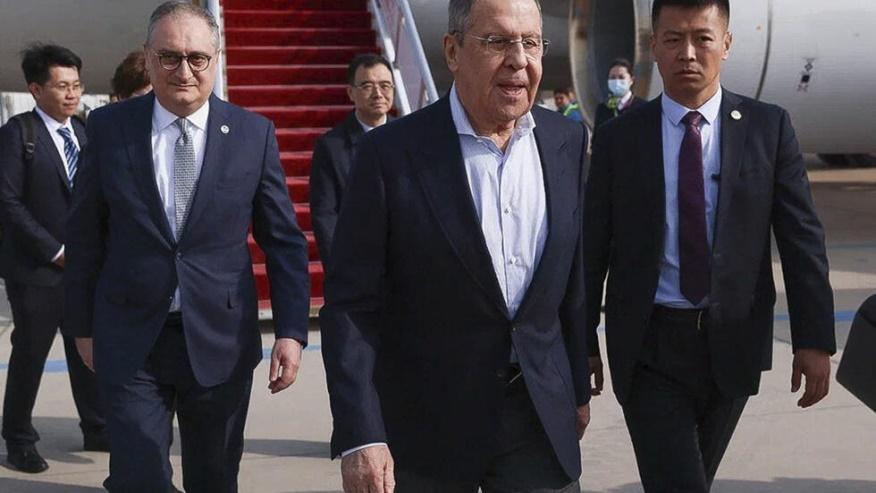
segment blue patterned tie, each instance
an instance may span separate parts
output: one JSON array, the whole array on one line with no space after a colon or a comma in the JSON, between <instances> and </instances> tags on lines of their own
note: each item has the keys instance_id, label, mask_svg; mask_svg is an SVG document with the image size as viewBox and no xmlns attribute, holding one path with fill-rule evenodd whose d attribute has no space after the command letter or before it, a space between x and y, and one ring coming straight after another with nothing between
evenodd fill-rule
<instances>
[{"instance_id":1,"label":"blue patterned tie","mask_svg":"<svg viewBox=\"0 0 876 493\"><path fill-rule=\"evenodd\" d=\"M77 148L72 136L70 129L66 127L61 127L57 131L62 137L64 141L64 151L67 163L67 172L68 178L72 186L77 169L79 151Z\"/></svg>"}]
</instances>

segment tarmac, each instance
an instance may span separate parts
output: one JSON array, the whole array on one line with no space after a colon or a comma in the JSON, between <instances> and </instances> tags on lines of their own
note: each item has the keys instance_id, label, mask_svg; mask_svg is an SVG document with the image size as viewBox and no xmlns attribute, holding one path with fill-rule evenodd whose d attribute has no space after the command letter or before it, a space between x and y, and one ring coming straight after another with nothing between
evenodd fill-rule
<instances>
[{"instance_id":1,"label":"tarmac","mask_svg":"<svg viewBox=\"0 0 876 493\"><path fill-rule=\"evenodd\" d=\"M779 282L773 370L763 375L760 394L750 399L711 491L720 493L876 493L876 415L834 381L829 396L813 408L804 411L795 406L799 395L790 394L791 355L789 325L783 287ZM286 391L271 397L267 388L267 366L264 362L256 369L239 482L241 492L331 493L341 491L340 463L329 459L331 423L318 331L313 330L297 383ZM876 292L876 168L824 169L809 155L810 173L816 204L826 228L832 280L835 291L838 352L832 359L835 368L840 360L854 312L865 298ZM49 357L34 415L35 425L42 437L37 447L50 464L49 470L36 476L20 473L0 464L0 493L87 493L104 491L100 486L108 471L108 454L81 452L82 444L59 337ZM592 421L582 442L582 492L623 493L641 492L630 440L609 384L606 393L592 401ZM10 350L11 321L4 295L0 294L0 393L5 387L6 365ZM178 444L172 451L176 487L182 486ZM270 349L273 338L269 330L263 333L263 346Z\"/></svg>"}]
</instances>

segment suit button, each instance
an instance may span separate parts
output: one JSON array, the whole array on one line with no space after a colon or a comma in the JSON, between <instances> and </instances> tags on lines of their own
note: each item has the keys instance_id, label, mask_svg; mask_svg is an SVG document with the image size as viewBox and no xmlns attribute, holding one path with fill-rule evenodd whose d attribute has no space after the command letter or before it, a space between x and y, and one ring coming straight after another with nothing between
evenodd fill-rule
<instances>
[{"instance_id":1,"label":"suit button","mask_svg":"<svg viewBox=\"0 0 876 493\"><path fill-rule=\"evenodd\" d=\"M496 372L497 379L504 380L507 378L507 370L505 369L501 369Z\"/></svg>"},{"instance_id":2,"label":"suit button","mask_svg":"<svg viewBox=\"0 0 876 493\"><path fill-rule=\"evenodd\" d=\"M511 332L516 332L518 328L515 324L514 326L511 327Z\"/></svg>"},{"instance_id":3,"label":"suit button","mask_svg":"<svg viewBox=\"0 0 876 493\"><path fill-rule=\"evenodd\" d=\"M176 257L177 259L181 259L183 256L182 252L176 252Z\"/></svg>"}]
</instances>

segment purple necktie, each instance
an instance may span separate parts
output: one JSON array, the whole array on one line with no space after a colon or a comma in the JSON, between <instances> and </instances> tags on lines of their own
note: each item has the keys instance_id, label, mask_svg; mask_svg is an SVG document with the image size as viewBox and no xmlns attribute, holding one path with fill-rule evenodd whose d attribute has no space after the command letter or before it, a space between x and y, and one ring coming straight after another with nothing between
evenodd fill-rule
<instances>
[{"instance_id":1,"label":"purple necktie","mask_svg":"<svg viewBox=\"0 0 876 493\"><path fill-rule=\"evenodd\" d=\"M699 305L708 294L710 281L709 250L707 236L706 221L702 142L699 125L703 118L699 112L689 112L682 120L686 128L679 155L678 186L679 242L680 282L681 293L695 306Z\"/></svg>"}]
</instances>

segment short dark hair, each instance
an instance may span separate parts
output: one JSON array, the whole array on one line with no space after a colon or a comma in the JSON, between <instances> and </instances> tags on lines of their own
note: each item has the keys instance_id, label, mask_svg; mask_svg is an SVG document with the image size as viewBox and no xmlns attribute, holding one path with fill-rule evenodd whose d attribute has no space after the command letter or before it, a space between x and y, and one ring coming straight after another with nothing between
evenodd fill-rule
<instances>
[{"instance_id":1,"label":"short dark hair","mask_svg":"<svg viewBox=\"0 0 876 493\"><path fill-rule=\"evenodd\" d=\"M348 84L352 86L355 82L355 76L358 69L360 67L370 68L377 65L382 65L386 67L392 75L393 70L391 65L386 58L378 54L370 53L363 53L355 56L348 65L347 76Z\"/></svg>"},{"instance_id":2,"label":"short dark hair","mask_svg":"<svg viewBox=\"0 0 876 493\"><path fill-rule=\"evenodd\" d=\"M654 0L652 8L652 29L656 29L658 18L663 7L675 7L695 9L701 9L716 6L729 24L730 12L729 0Z\"/></svg>"},{"instance_id":3,"label":"short dark hair","mask_svg":"<svg viewBox=\"0 0 876 493\"><path fill-rule=\"evenodd\" d=\"M615 67L622 67L626 69L631 76L633 75L633 65L628 59L624 58L616 58L610 63L609 67L609 71Z\"/></svg>"},{"instance_id":4,"label":"short dark hair","mask_svg":"<svg viewBox=\"0 0 876 493\"><path fill-rule=\"evenodd\" d=\"M121 99L127 99L135 92L151 84L146 70L145 57L143 50L138 50L128 54L116 69L111 80L111 86L114 95Z\"/></svg>"},{"instance_id":5,"label":"short dark hair","mask_svg":"<svg viewBox=\"0 0 876 493\"><path fill-rule=\"evenodd\" d=\"M49 71L51 67L55 66L76 68L77 72L81 71L82 63L81 59L77 55L67 48L60 46L51 44L33 43L20 52L22 60L21 65L27 84L36 83L43 86L50 78Z\"/></svg>"},{"instance_id":6,"label":"short dark hair","mask_svg":"<svg viewBox=\"0 0 876 493\"><path fill-rule=\"evenodd\" d=\"M567 86L562 86L555 89L554 89L553 93L554 95L561 94L568 96L572 96L574 94L574 90L572 86L565 85Z\"/></svg>"}]
</instances>

